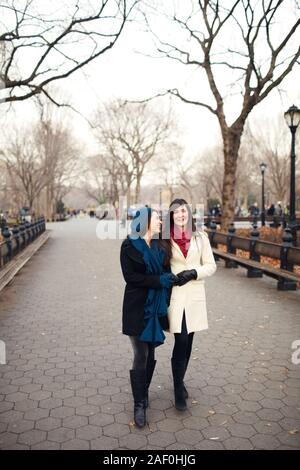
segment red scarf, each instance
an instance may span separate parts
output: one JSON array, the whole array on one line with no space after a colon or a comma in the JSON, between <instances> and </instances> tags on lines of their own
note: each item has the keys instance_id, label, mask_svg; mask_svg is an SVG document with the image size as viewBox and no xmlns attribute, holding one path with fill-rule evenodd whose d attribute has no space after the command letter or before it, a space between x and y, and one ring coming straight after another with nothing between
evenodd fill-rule
<instances>
[{"instance_id":1,"label":"red scarf","mask_svg":"<svg viewBox=\"0 0 300 470\"><path fill-rule=\"evenodd\" d=\"M190 246L191 234L189 231L181 231L181 229L178 229L174 226L171 230L171 238L177 243L185 258L187 257L188 251Z\"/></svg>"}]
</instances>

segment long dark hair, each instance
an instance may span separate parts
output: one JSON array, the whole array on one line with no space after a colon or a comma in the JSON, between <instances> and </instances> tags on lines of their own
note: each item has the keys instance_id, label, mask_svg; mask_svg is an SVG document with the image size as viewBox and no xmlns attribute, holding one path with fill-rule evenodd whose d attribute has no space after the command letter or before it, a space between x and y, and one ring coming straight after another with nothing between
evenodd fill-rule
<instances>
[{"instance_id":1,"label":"long dark hair","mask_svg":"<svg viewBox=\"0 0 300 470\"><path fill-rule=\"evenodd\" d=\"M135 214L131 223L131 231L130 236L136 238L143 237L149 229L151 224L151 219L153 212L160 213L155 209L153 209L147 206L145 206L138 209ZM162 249L165 253L163 261L163 265L166 270L169 270L170 263L168 254L167 253L168 248L166 244L162 241L162 230L160 233L153 237L150 242L150 246L152 246L153 242L158 244L159 249Z\"/></svg>"},{"instance_id":2,"label":"long dark hair","mask_svg":"<svg viewBox=\"0 0 300 470\"><path fill-rule=\"evenodd\" d=\"M192 214L191 209L188 203L185 199L179 198L175 198L171 203L167 214L163 221L162 230L161 244L166 252L165 260L165 264L169 267L171 261L172 253L171 237L171 233L174 229L174 212L177 208L181 206L185 206L188 212L188 226L192 228L192 232L196 232L196 226Z\"/></svg>"}]
</instances>

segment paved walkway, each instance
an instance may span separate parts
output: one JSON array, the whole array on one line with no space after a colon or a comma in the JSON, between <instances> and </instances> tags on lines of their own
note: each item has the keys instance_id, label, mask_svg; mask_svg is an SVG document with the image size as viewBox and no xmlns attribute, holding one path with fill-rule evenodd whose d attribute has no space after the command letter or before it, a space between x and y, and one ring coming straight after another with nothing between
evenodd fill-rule
<instances>
[{"instance_id":1,"label":"paved walkway","mask_svg":"<svg viewBox=\"0 0 300 470\"><path fill-rule=\"evenodd\" d=\"M300 292L278 292L272 279L247 279L243 269L226 270L219 261L217 273L206 281L210 329L195 335L194 347L186 381L190 393L189 410L181 414L174 409L171 376L169 361L173 340L169 334L166 344L157 350L158 365L154 376L150 394L151 405L148 413L149 425L141 431L132 425L132 402L128 371L131 365L131 348L128 339L121 334L121 306L124 285L119 266L119 241L100 241L95 235L97 220L87 218L46 225L53 230L52 237L30 261L0 296L0 339L5 341L7 350L7 365L0 365L0 448L5 449L258 449L300 449L300 366L291 363L292 342L300 338Z\"/></svg>"}]
</instances>

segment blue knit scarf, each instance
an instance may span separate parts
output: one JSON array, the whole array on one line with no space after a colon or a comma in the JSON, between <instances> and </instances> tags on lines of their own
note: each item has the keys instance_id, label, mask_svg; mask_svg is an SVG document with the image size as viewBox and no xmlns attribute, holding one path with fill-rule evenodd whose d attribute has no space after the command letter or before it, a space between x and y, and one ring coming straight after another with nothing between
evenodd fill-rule
<instances>
[{"instance_id":1,"label":"blue knit scarf","mask_svg":"<svg viewBox=\"0 0 300 470\"><path fill-rule=\"evenodd\" d=\"M149 288L147 298L144 307L144 318L146 325L143 331L139 337L140 341L153 343L155 347L164 343L165 337L159 319L167 314L168 307L167 300L168 289L162 287L159 289L155 289ZM129 236L129 238L134 247L143 255L143 259L146 266L146 274L159 275L163 274L163 262L165 254L164 250L160 249L156 240L152 240L151 249L143 238L134 239Z\"/></svg>"}]
</instances>

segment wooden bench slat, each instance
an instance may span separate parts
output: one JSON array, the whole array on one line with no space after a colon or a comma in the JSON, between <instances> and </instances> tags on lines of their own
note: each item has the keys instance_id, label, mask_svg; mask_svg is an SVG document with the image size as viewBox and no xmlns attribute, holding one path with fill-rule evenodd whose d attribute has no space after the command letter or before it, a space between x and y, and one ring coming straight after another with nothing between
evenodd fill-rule
<instances>
[{"instance_id":1,"label":"wooden bench slat","mask_svg":"<svg viewBox=\"0 0 300 470\"><path fill-rule=\"evenodd\" d=\"M215 248L212 248L214 254L222 258L232 260L245 267L252 267L260 270L277 279L281 276L290 280L300 282L300 276L293 272L281 269L274 268L253 260L248 259L239 257L230 253L224 252Z\"/></svg>"}]
</instances>

